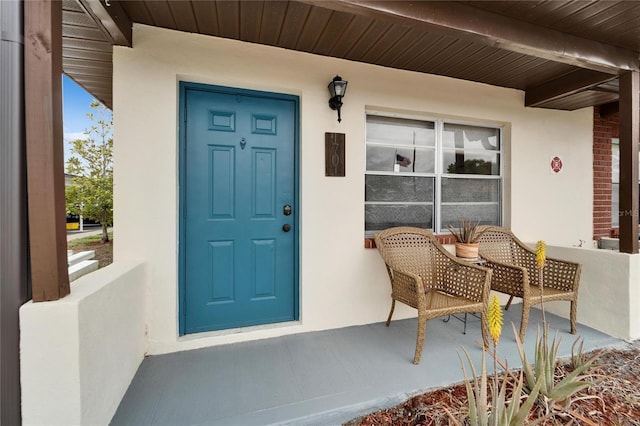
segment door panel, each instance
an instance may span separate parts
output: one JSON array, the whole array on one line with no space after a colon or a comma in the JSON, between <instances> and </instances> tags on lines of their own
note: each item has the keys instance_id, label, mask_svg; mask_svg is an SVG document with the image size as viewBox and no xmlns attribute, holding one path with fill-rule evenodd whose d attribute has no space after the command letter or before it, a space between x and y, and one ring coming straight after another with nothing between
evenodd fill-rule
<instances>
[{"instance_id":1,"label":"door panel","mask_svg":"<svg viewBox=\"0 0 640 426\"><path fill-rule=\"evenodd\" d=\"M185 118L184 137L182 233L181 257L183 266L182 281L182 333L188 333L294 320L297 314L296 221L295 177L296 101L249 94L243 91L236 93L188 88L184 92ZM287 217L282 210L285 205L293 206L293 214ZM290 225L291 231L285 231L284 225Z\"/></svg>"}]
</instances>

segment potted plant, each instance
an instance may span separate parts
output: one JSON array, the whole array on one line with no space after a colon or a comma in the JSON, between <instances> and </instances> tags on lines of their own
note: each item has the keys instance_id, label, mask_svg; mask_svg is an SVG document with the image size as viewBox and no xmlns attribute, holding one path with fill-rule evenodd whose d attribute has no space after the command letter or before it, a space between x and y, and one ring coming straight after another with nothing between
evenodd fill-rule
<instances>
[{"instance_id":1,"label":"potted plant","mask_svg":"<svg viewBox=\"0 0 640 426\"><path fill-rule=\"evenodd\" d=\"M478 242L483 233L479 229L479 222L473 223L468 220L462 220L459 228L455 228L451 225L449 225L449 230L454 237L456 241L455 243L456 255L458 257L469 259L474 259L478 257L479 242Z\"/></svg>"}]
</instances>

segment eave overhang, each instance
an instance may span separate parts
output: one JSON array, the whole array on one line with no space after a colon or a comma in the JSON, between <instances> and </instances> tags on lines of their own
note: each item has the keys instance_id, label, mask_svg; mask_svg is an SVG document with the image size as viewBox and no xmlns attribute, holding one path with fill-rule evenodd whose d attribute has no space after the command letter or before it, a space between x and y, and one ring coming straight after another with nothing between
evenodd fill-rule
<instances>
[{"instance_id":1,"label":"eave overhang","mask_svg":"<svg viewBox=\"0 0 640 426\"><path fill-rule=\"evenodd\" d=\"M131 26L136 23L268 45L406 70L441 75L525 91L526 106L570 110L617 101L618 94L610 88L621 73L640 70L640 5L623 1L567 2L562 9L553 1L531 2L466 2L330 0L274 1L143 0L135 2L112 0L63 0L63 71L104 103L111 108L112 45L132 46ZM561 17L561 22L553 21L554 16ZM600 39L592 38L590 34L599 34Z\"/></svg>"}]
</instances>

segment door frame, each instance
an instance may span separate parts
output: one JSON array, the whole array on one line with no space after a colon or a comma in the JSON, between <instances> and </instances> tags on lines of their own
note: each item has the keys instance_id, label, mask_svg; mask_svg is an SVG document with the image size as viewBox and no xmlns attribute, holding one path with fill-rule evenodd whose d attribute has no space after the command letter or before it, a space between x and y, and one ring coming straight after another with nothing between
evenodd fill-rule
<instances>
[{"instance_id":1,"label":"door frame","mask_svg":"<svg viewBox=\"0 0 640 426\"><path fill-rule=\"evenodd\" d=\"M278 100L285 100L294 102L294 191L294 203L295 209L293 227L294 237L294 283L294 320L299 320L299 260L300 234L299 230L300 214L300 195L299 191L300 171L300 158L299 139L300 120L299 97L294 95L230 87L183 81L179 81L179 106L178 127L179 131L178 152L179 181L178 186L178 214L179 218L178 235L178 324L179 337L185 335L186 315L186 281L185 258L184 250L186 246L186 184L186 95L188 90L196 90L222 94L241 95Z\"/></svg>"}]
</instances>

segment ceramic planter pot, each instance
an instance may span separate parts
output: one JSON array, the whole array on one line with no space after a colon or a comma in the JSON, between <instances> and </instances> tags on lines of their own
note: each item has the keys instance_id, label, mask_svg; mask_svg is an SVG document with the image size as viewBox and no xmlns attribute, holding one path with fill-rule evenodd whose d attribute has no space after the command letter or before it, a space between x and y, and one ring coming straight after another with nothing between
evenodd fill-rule
<instances>
[{"instance_id":1,"label":"ceramic planter pot","mask_svg":"<svg viewBox=\"0 0 640 426\"><path fill-rule=\"evenodd\" d=\"M456 256L463 258L473 259L478 257L479 243L455 243Z\"/></svg>"}]
</instances>

